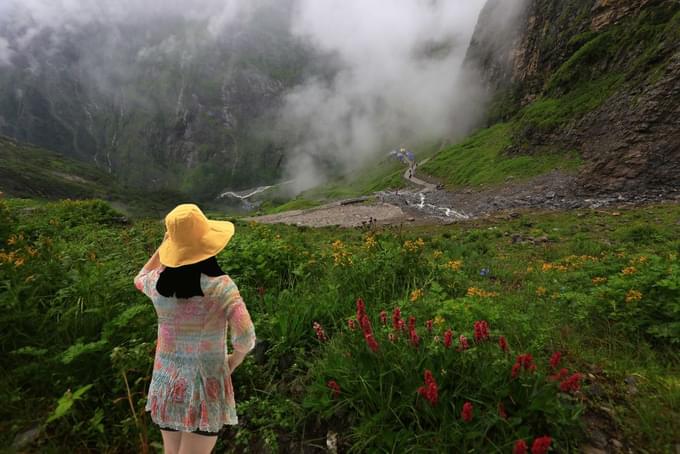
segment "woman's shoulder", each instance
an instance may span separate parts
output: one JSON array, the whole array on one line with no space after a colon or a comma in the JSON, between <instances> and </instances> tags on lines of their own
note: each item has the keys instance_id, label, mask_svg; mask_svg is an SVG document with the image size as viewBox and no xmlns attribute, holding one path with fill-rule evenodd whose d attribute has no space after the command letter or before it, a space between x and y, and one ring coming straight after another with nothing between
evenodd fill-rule
<instances>
[{"instance_id":1,"label":"woman's shoulder","mask_svg":"<svg viewBox=\"0 0 680 454\"><path fill-rule=\"evenodd\" d=\"M204 290L204 294L209 294L214 296L227 294L235 290L238 291L236 285L232 279L228 275L224 274L219 276L212 277L204 275L202 277L205 283Z\"/></svg>"}]
</instances>

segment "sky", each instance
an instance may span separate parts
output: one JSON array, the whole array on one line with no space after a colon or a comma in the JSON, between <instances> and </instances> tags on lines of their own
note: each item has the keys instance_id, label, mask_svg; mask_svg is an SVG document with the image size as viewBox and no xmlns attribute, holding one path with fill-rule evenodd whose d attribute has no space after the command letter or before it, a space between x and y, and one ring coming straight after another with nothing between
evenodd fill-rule
<instances>
[{"instance_id":1,"label":"sky","mask_svg":"<svg viewBox=\"0 0 680 454\"><path fill-rule=\"evenodd\" d=\"M396 147L414 148L446 139L458 139L478 122L484 106L484 92L475 77L465 72L462 63L480 12L486 0L285 0L216 0L1 0L0 5L0 66L11 64L12 56L29 46L45 31L49 31L51 42L56 45L76 30L88 27L94 32L108 30L109 37L94 37L106 49L97 49L93 65L106 65L107 60L113 62L108 70L118 76L113 80L125 80L125 72L134 71L114 59L116 48L127 45L126 27L132 24L173 23L199 23L200 36L172 33L137 51L140 59L148 59L159 53L183 56L210 41L217 41L240 23L251 21L257 25L260 13L268 7L289 13L290 33L333 63L333 70L323 75L310 76L286 93L275 115L277 119L273 134L283 138L288 147L284 180L295 180L294 191L298 192L323 182L332 174L353 172L366 163L374 163ZM100 74L108 74L102 67L91 70L102 85L112 83ZM506 0L507 5L518 4L523 0Z\"/></svg>"}]
</instances>

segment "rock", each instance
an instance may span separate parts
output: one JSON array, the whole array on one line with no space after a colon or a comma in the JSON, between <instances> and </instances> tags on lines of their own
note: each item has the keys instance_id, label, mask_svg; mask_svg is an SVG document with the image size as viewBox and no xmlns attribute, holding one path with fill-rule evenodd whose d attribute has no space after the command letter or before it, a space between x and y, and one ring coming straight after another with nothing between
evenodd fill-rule
<instances>
[{"instance_id":1,"label":"rock","mask_svg":"<svg viewBox=\"0 0 680 454\"><path fill-rule=\"evenodd\" d=\"M632 376L629 376L624 379L624 382L629 385L635 385L636 383L636 378Z\"/></svg>"},{"instance_id":2,"label":"rock","mask_svg":"<svg viewBox=\"0 0 680 454\"><path fill-rule=\"evenodd\" d=\"M551 191L546 194L546 197L549 199L554 199L556 195L556 193Z\"/></svg>"},{"instance_id":3,"label":"rock","mask_svg":"<svg viewBox=\"0 0 680 454\"><path fill-rule=\"evenodd\" d=\"M21 450L27 447L33 443L39 438L41 431L40 427L34 427L26 431L18 434L17 435L12 443L12 447L16 450Z\"/></svg>"},{"instance_id":4,"label":"rock","mask_svg":"<svg viewBox=\"0 0 680 454\"><path fill-rule=\"evenodd\" d=\"M415 220L415 218L414 217L410 217L406 220L409 222L414 222Z\"/></svg>"},{"instance_id":5,"label":"rock","mask_svg":"<svg viewBox=\"0 0 680 454\"><path fill-rule=\"evenodd\" d=\"M616 439L611 439L610 442L612 446L618 450L621 450L623 447L623 443Z\"/></svg>"},{"instance_id":6,"label":"rock","mask_svg":"<svg viewBox=\"0 0 680 454\"><path fill-rule=\"evenodd\" d=\"M606 448L608 443L607 442L607 437L603 432L598 429L593 429L588 435L589 438L592 444L599 448Z\"/></svg>"},{"instance_id":7,"label":"rock","mask_svg":"<svg viewBox=\"0 0 680 454\"><path fill-rule=\"evenodd\" d=\"M604 395L604 391L602 387L602 386L597 383L593 383L588 387L587 392L588 396L592 398L598 398Z\"/></svg>"}]
</instances>

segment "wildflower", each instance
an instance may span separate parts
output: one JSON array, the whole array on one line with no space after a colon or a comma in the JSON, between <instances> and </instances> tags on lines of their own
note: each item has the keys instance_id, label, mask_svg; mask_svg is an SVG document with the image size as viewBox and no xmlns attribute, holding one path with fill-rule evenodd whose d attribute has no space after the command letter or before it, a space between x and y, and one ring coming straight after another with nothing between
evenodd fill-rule
<instances>
[{"instance_id":1,"label":"wildflower","mask_svg":"<svg viewBox=\"0 0 680 454\"><path fill-rule=\"evenodd\" d=\"M507 352L509 351L509 347L506 339L504 336L500 336L498 342L500 347L502 351Z\"/></svg>"},{"instance_id":2,"label":"wildflower","mask_svg":"<svg viewBox=\"0 0 680 454\"><path fill-rule=\"evenodd\" d=\"M488 323L484 320L480 321L476 321L474 324L474 337L476 342L480 342L489 338L489 334L488 329L489 331Z\"/></svg>"},{"instance_id":3,"label":"wildflower","mask_svg":"<svg viewBox=\"0 0 680 454\"><path fill-rule=\"evenodd\" d=\"M494 297L499 295L495 292L490 292L478 288L472 287L467 289L467 295L468 297L472 297L477 296L485 298L488 297Z\"/></svg>"},{"instance_id":4,"label":"wildflower","mask_svg":"<svg viewBox=\"0 0 680 454\"><path fill-rule=\"evenodd\" d=\"M418 389L418 393L422 396L429 401L431 406L436 406L438 399L438 387L436 382L430 370L425 369L424 374L424 386L420 386Z\"/></svg>"},{"instance_id":5,"label":"wildflower","mask_svg":"<svg viewBox=\"0 0 680 454\"><path fill-rule=\"evenodd\" d=\"M459 345L460 343L459 349L462 350L466 350L469 348L469 344L467 339L464 335L460 335L459 340Z\"/></svg>"},{"instance_id":6,"label":"wildflower","mask_svg":"<svg viewBox=\"0 0 680 454\"><path fill-rule=\"evenodd\" d=\"M340 387L338 383L334 380L329 380L327 383L328 388L330 388L332 392L333 398L338 398L340 394Z\"/></svg>"},{"instance_id":7,"label":"wildflower","mask_svg":"<svg viewBox=\"0 0 680 454\"><path fill-rule=\"evenodd\" d=\"M549 380L552 381L560 381L566 377L569 373L568 369L566 368L561 368L559 371L554 374L549 376Z\"/></svg>"},{"instance_id":8,"label":"wildflower","mask_svg":"<svg viewBox=\"0 0 680 454\"><path fill-rule=\"evenodd\" d=\"M532 273L534 271L534 267L533 266L529 266L526 271L528 272L526 273Z\"/></svg>"},{"instance_id":9,"label":"wildflower","mask_svg":"<svg viewBox=\"0 0 680 454\"><path fill-rule=\"evenodd\" d=\"M636 273L637 271L637 270L634 266L630 266L623 269L622 272L623 275L632 275Z\"/></svg>"},{"instance_id":10,"label":"wildflower","mask_svg":"<svg viewBox=\"0 0 680 454\"><path fill-rule=\"evenodd\" d=\"M410 295L410 301L413 302L417 301L419 299L423 296L423 292L422 289L416 289L412 291Z\"/></svg>"},{"instance_id":11,"label":"wildflower","mask_svg":"<svg viewBox=\"0 0 680 454\"><path fill-rule=\"evenodd\" d=\"M38 250L34 248L29 246L27 249L28 254L32 257L34 257L38 254Z\"/></svg>"},{"instance_id":12,"label":"wildflower","mask_svg":"<svg viewBox=\"0 0 680 454\"><path fill-rule=\"evenodd\" d=\"M260 298L264 298L266 291L265 287L261 286L257 288L257 292Z\"/></svg>"},{"instance_id":13,"label":"wildflower","mask_svg":"<svg viewBox=\"0 0 680 454\"><path fill-rule=\"evenodd\" d=\"M469 422L472 421L473 417L473 404L469 402L465 402L462 409L461 413L461 417L465 422Z\"/></svg>"},{"instance_id":14,"label":"wildflower","mask_svg":"<svg viewBox=\"0 0 680 454\"><path fill-rule=\"evenodd\" d=\"M558 365L561 359L561 352L558 351L553 353L549 361L550 367L554 370Z\"/></svg>"},{"instance_id":15,"label":"wildflower","mask_svg":"<svg viewBox=\"0 0 680 454\"><path fill-rule=\"evenodd\" d=\"M433 258L437 259L443 256L443 252L439 250L435 250L433 253Z\"/></svg>"},{"instance_id":16,"label":"wildflower","mask_svg":"<svg viewBox=\"0 0 680 454\"><path fill-rule=\"evenodd\" d=\"M361 321L361 320L366 313L366 309L365 304L362 298L358 298L356 301L357 319L357 320Z\"/></svg>"},{"instance_id":17,"label":"wildflower","mask_svg":"<svg viewBox=\"0 0 680 454\"><path fill-rule=\"evenodd\" d=\"M420 338L415 330L413 330L409 332L409 335L411 343L414 347L418 347L420 342Z\"/></svg>"},{"instance_id":18,"label":"wildflower","mask_svg":"<svg viewBox=\"0 0 680 454\"><path fill-rule=\"evenodd\" d=\"M544 436L535 439L532 445L531 454L546 454L549 450L552 439L548 436Z\"/></svg>"},{"instance_id":19,"label":"wildflower","mask_svg":"<svg viewBox=\"0 0 680 454\"><path fill-rule=\"evenodd\" d=\"M348 328L352 331L354 331L356 328L355 320L353 319L349 319L347 320Z\"/></svg>"},{"instance_id":20,"label":"wildflower","mask_svg":"<svg viewBox=\"0 0 680 454\"><path fill-rule=\"evenodd\" d=\"M425 324L426 328L427 329L429 333L431 333L433 328L433 320L427 320Z\"/></svg>"},{"instance_id":21,"label":"wildflower","mask_svg":"<svg viewBox=\"0 0 680 454\"><path fill-rule=\"evenodd\" d=\"M458 271L462 268L463 262L460 260L452 260L448 262L446 266L453 271Z\"/></svg>"},{"instance_id":22,"label":"wildflower","mask_svg":"<svg viewBox=\"0 0 680 454\"><path fill-rule=\"evenodd\" d=\"M20 267L25 263L25 259L21 257L16 258L16 259L14 263L15 267Z\"/></svg>"},{"instance_id":23,"label":"wildflower","mask_svg":"<svg viewBox=\"0 0 680 454\"><path fill-rule=\"evenodd\" d=\"M374 248L377 244L377 243L374 236L373 235L369 235L365 238L364 242L364 246L366 249L370 249Z\"/></svg>"},{"instance_id":24,"label":"wildflower","mask_svg":"<svg viewBox=\"0 0 680 454\"><path fill-rule=\"evenodd\" d=\"M437 344L440 342L440 337L437 335L436 334L433 338L434 343Z\"/></svg>"},{"instance_id":25,"label":"wildflower","mask_svg":"<svg viewBox=\"0 0 680 454\"><path fill-rule=\"evenodd\" d=\"M642 293L636 290L629 290L626 295L625 300L628 303L640 301L642 298Z\"/></svg>"},{"instance_id":26,"label":"wildflower","mask_svg":"<svg viewBox=\"0 0 680 454\"><path fill-rule=\"evenodd\" d=\"M417 252L424 247L425 244L424 241L420 238L415 241L410 240L406 240L404 243L403 248L409 252L413 253Z\"/></svg>"},{"instance_id":27,"label":"wildflower","mask_svg":"<svg viewBox=\"0 0 680 454\"><path fill-rule=\"evenodd\" d=\"M406 329L404 320L400 319L397 323L397 331L405 331L405 329Z\"/></svg>"},{"instance_id":28,"label":"wildflower","mask_svg":"<svg viewBox=\"0 0 680 454\"><path fill-rule=\"evenodd\" d=\"M416 318L413 316L409 316L408 325L409 331L411 331L415 330L416 322Z\"/></svg>"},{"instance_id":29,"label":"wildflower","mask_svg":"<svg viewBox=\"0 0 680 454\"><path fill-rule=\"evenodd\" d=\"M599 285L607 282L607 278L603 277L596 277L592 278L592 283L595 285Z\"/></svg>"},{"instance_id":30,"label":"wildflower","mask_svg":"<svg viewBox=\"0 0 680 454\"><path fill-rule=\"evenodd\" d=\"M543 287L538 287L536 290L536 295L540 297L545 296L547 292L547 290Z\"/></svg>"},{"instance_id":31,"label":"wildflower","mask_svg":"<svg viewBox=\"0 0 680 454\"><path fill-rule=\"evenodd\" d=\"M433 321L433 324L438 327L442 326L445 322L445 319L440 315L436 315Z\"/></svg>"},{"instance_id":32,"label":"wildflower","mask_svg":"<svg viewBox=\"0 0 680 454\"><path fill-rule=\"evenodd\" d=\"M503 419L507 419L507 413L504 406L502 402L499 402L498 405L498 411L499 417L501 417Z\"/></svg>"},{"instance_id":33,"label":"wildflower","mask_svg":"<svg viewBox=\"0 0 680 454\"><path fill-rule=\"evenodd\" d=\"M527 454L527 451L528 447L526 443L523 439L520 439L515 442L514 448L513 450L513 454Z\"/></svg>"},{"instance_id":34,"label":"wildflower","mask_svg":"<svg viewBox=\"0 0 680 454\"><path fill-rule=\"evenodd\" d=\"M399 321L401 321L401 313L400 308L396 307L393 311L392 316L393 326L395 330L400 330Z\"/></svg>"},{"instance_id":35,"label":"wildflower","mask_svg":"<svg viewBox=\"0 0 680 454\"><path fill-rule=\"evenodd\" d=\"M560 384L560 390L565 393L570 392L575 392L579 390L580 386L580 382L582 378L581 374L578 373L574 373Z\"/></svg>"},{"instance_id":36,"label":"wildflower","mask_svg":"<svg viewBox=\"0 0 680 454\"><path fill-rule=\"evenodd\" d=\"M324 331L322 327L319 323L315 321L313 324L313 328L319 341L324 342L328 339L327 338Z\"/></svg>"},{"instance_id":37,"label":"wildflower","mask_svg":"<svg viewBox=\"0 0 680 454\"><path fill-rule=\"evenodd\" d=\"M364 334L372 334L372 327L370 321L370 320L366 314L363 314L362 318L359 321L360 326Z\"/></svg>"},{"instance_id":38,"label":"wildflower","mask_svg":"<svg viewBox=\"0 0 680 454\"><path fill-rule=\"evenodd\" d=\"M16 244L17 240L17 238L15 235L11 235L6 241L6 242L8 245L12 245Z\"/></svg>"},{"instance_id":39,"label":"wildflower","mask_svg":"<svg viewBox=\"0 0 680 454\"><path fill-rule=\"evenodd\" d=\"M444 345L446 348L450 348L452 344L453 333L451 329L450 328L445 331L444 336Z\"/></svg>"},{"instance_id":40,"label":"wildflower","mask_svg":"<svg viewBox=\"0 0 680 454\"><path fill-rule=\"evenodd\" d=\"M382 325L385 326L387 325L387 312L384 310L383 309L380 313L380 320Z\"/></svg>"},{"instance_id":41,"label":"wildflower","mask_svg":"<svg viewBox=\"0 0 680 454\"><path fill-rule=\"evenodd\" d=\"M379 350L379 346L372 333L365 333L364 336L367 344L370 349L375 353Z\"/></svg>"},{"instance_id":42,"label":"wildflower","mask_svg":"<svg viewBox=\"0 0 680 454\"><path fill-rule=\"evenodd\" d=\"M511 373L511 377L514 379L518 377L521 369L521 364L517 363L516 363L512 366Z\"/></svg>"},{"instance_id":43,"label":"wildflower","mask_svg":"<svg viewBox=\"0 0 680 454\"><path fill-rule=\"evenodd\" d=\"M479 273L479 275L484 277L489 275L490 273L490 269L488 268L482 268Z\"/></svg>"}]
</instances>

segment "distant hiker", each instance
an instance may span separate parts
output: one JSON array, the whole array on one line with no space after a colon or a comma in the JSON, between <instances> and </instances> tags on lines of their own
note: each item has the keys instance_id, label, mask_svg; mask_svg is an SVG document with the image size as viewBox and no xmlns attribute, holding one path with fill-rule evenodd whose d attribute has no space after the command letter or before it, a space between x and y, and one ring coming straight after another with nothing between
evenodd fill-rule
<instances>
[{"instance_id":1,"label":"distant hiker","mask_svg":"<svg viewBox=\"0 0 680 454\"><path fill-rule=\"evenodd\" d=\"M238 423L231 375L255 344L255 333L249 314L236 285L221 269L215 256L227 245L234 233L234 226L231 222L208 220L196 205L184 204L176 207L165 218L166 232L163 242L134 279L135 286L152 300L158 317L157 346L146 408L161 431L165 453L210 453L216 444L218 434L224 425L234 425ZM227 355L225 341L228 327L234 353Z\"/></svg>"}]
</instances>

